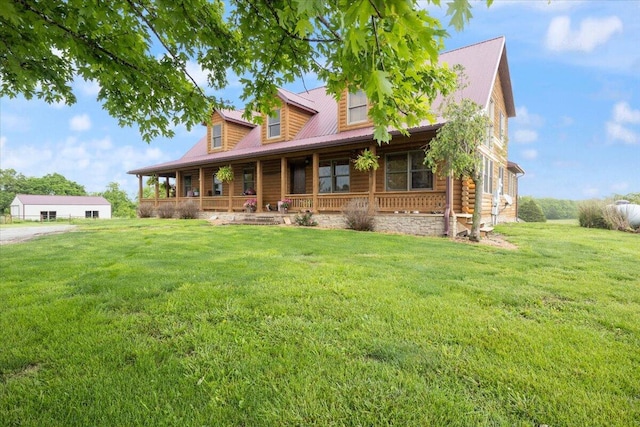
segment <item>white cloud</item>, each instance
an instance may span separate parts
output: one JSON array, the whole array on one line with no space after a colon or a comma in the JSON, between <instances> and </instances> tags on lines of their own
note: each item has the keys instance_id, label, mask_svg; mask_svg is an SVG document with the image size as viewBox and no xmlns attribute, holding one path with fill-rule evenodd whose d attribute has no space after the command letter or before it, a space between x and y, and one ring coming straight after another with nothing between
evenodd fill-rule
<instances>
[{"instance_id":1,"label":"white cloud","mask_svg":"<svg viewBox=\"0 0 640 427\"><path fill-rule=\"evenodd\" d=\"M71 130L80 132L81 131L85 131L91 129L91 120L87 114L83 114L81 115L77 115L71 118L69 124Z\"/></svg>"},{"instance_id":2,"label":"white cloud","mask_svg":"<svg viewBox=\"0 0 640 427\"><path fill-rule=\"evenodd\" d=\"M527 159L528 160L535 160L538 156L538 151L534 149L527 149L529 150L524 150L522 153L523 158Z\"/></svg>"},{"instance_id":3,"label":"white cloud","mask_svg":"<svg viewBox=\"0 0 640 427\"><path fill-rule=\"evenodd\" d=\"M608 139L612 142L620 141L626 144L640 144L640 126L633 126L640 124L640 110L634 110L627 102L619 102L614 105L611 120L607 121L606 126Z\"/></svg>"},{"instance_id":4,"label":"white cloud","mask_svg":"<svg viewBox=\"0 0 640 427\"><path fill-rule=\"evenodd\" d=\"M599 188L591 186L592 187L584 187L582 190L583 195L589 197L595 197L599 195L601 193L600 192Z\"/></svg>"},{"instance_id":5,"label":"white cloud","mask_svg":"<svg viewBox=\"0 0 640 427\"><path fill-rule=\"evenodd\" d=\"M74 82L74 87L80 92L84 95L89 96L97 96L101 88L101 87L97 82L92 80L88 81L78 76Z\"/></svg>"},{"instance_id":6,"label":"white cloud","mask_svg":"<svg viewBox=\"0 0 640 427\"><path fill-rule=\"evenodd\" d=\"M2 151L3 150L5 145L7 141L7 138L4 136L0 136L0 151Z\"/></svg>"},{"instance_id":7,"label":"white cloud","mask_svg":"<svg viewBox=\"0 0 640 427\"><path fill-rule=\"evenodd\" d=\"M536 131L523 129L525 130L519 130L515 131L513 141L516 143L530 143L535 142L538 138L538 134Z\"/></svg>"},{"instance_id":8,"label":"white cloud","mask_svg":"<svg viewBox=\"0 0 640 427\"><path fill-rule=\"evenodd\" d=\"M208 86L207 74L196 61L187 61L186 66L186 70L189 75L193 78L198 86L204 87Z\"/></svg>"},{"instance_id":9,"label":"white cloud","mask_svg":"<svg viewBox=\"0 0 640 427\"><path fill-rule=\"evenodd\" d=\"M540 127L544 124L544 120L542 116L535 114L529 112L527 106L524 106L516 108L516 117L512 120L519 125L524 126Z\"/></svg>"},{"instance_id":10,"label":"white cloud","mask_svg":"<svg viewBox=\"0 0 640 427\"><path fill-rule=\"evenodd\" d=\"M624 102L619 102L614 106L613 117L614 121L618 123L631 123L636 124L640 123L640 110L632 110L628 103Z\"/></svg>"},{"instance_id":11,"label":"white cloud","mask_svg":"<svg viewBox=\"0 0 640 427\"><path fill-rule=\"evenodd\" d=\"M612 16L604 18L587 18L580 22L579 29L575 30L571 29L571 19L567 16L561 16L553 19L548 28L546 38L546 45L549 50L557 52L569 51L592 52L595 48L608 42L611 37L617 33L621 33L623 29L623 22L616 16Z\"/></svg>"},{"instance_id":12,"label":"white cloud","mask_svg":"<svg viewBox=\"0 0 640 427\"><path fill-rule=\"evenodd\" d=\"M611 190L615 193L623 193L627 191L630 187L629 183L627 182L619 182L611 185Z\"/></svg>"},{"instance_id":13,"label":"white cloud","mask_svg":"<svg viewBox=\"0 0 640 427\"><path fill-rule=\"evenodd\" d=\"M11 131L28 132L30 129L30 122L28 118L21 116L13 114L0 114L0 128L4 131L10 130Z\"/></svg>"}]
</instances>

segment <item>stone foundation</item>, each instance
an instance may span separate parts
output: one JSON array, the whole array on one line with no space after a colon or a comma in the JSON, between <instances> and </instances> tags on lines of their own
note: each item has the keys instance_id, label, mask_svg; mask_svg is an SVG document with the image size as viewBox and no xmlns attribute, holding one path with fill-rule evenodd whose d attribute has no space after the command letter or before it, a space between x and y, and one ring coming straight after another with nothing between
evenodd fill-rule
<instances>
[{"instance_id":1,"label":"stone foundation","mask_svg":"<svg viewBox=\"0 0 640 427\"><path fill-rule=\"evenodd\" d=\"M423 236L444 236L444 224L443 215L439 214L378 214L375 218L375 231ZM239 213L222 213L202 212L200 217L204 219L215 219L225 223L246 223L247 217L256 216L264 217L271 216L282 218L286 217L290 218L292 224L295 224L294 219L297 213L289 213L285 215L270 212L253 214ZM344 216L341 214L314 214L313 219L317 222L319 227L331 229L346 229ZM450 219L450 229L451 233L456 234L459 226L455 217Z\"/></svg>"}]
</instances>

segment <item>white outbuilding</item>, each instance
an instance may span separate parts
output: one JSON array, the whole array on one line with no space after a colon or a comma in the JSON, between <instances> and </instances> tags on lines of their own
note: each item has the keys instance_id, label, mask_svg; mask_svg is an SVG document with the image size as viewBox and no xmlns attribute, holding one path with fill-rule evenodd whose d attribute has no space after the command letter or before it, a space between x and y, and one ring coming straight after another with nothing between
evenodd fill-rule
<instances>
[{"instance_id":1,"label":"white outbuilding","mask_svg":"<svg viewBox=\"0 0 640 427\"><path fill-rule=\"evenodd\" d=\"M11 204L11 214L13 218L37 221L49 221L58 219L81 218L92 218L111 219L111 205L104 197L98 196L68 196L46 195L31 195L17 194Z\"/></svg>"}]
</instances>

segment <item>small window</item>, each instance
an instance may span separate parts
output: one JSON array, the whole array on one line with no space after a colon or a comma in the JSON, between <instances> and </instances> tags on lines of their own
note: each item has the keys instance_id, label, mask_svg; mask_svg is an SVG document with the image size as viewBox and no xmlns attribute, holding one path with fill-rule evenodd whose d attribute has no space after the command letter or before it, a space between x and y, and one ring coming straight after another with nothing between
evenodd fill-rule
<instances>
[{"instance_id":1,"label":"small window","mask_svg":"<svg viewBox=\"0 0 640 427\"><path fill-rule=\"evenodd\" d=\"M85 211L85 218L99 218L99 211L93 211L87 210L89 211Z\"/></svg>"},{"instance_id":2,"label":"small window","mask_svg":"<svg viewBox=\"0 0 640 427\"><path fill-rule=\"evenodd\" d=\"M222 124L217 124L212 127L211 145L211 149L220 148L222 145Z\"/></svg>"},{"instance_id":3,"label":"small window","mask_svg":"<svg viewBox=\"0 0 640 427\"><path fill-rule=\"evenodd\" d=\"M367 106L367 100L366 96L362 90L358 90L357 92L348 94L347 105L348 111L347 124L353 124L363 122L367 120L367 115L368 111Z\"/></svg>"},{"instance_id":4,"label":"small window","mask_svg":"<svg viewBox=\"0 0 640 427\"><path fill-rule=\"evenodd\" d=\"M215 174L214 173L213 180L213 196L222 196L223 194L223 188L222 181L216 178Z\"/></svg>"},{"instance_id":5,"label":"small window","mask_svg":"<svg viewBox=\"0 0 640 427\"><path fill-rule=\"evenodd\" d=\"M387 191L433 190L433 175L430 169L424 164L425 154L423 151L410 152L390 154L386 156L386 187Z\"/></svg>"},{"instance_id":6,"label":"small window","mask_svg":"<svg viewBox=\"0 0 640 427\"><path fill-rule=\"evenodd\" d=\"M54 221L56 220L57 212L55 211L40 211L40 217L41 221Z\"/></svg>"},{"instance_id":7,"label":"small window","mask_svg":"<svg viewBox=\"0 0 640 427\"><path fill-rule=\"evenodd\" d=\"M275 138L281 136L281 109L277 109L272 116L268 116L268 138Z\"/></svg>"},{"instance_id":8,"label":"small window","mask_svg":"<svg viewBox=\"0 0 640 427\"><path fill-rule=\"evenodd\" d=\"M321 161L319 167L319 187L318 191L321 193L348 192L350 191L350 166L349 159L339 159L341 160Z\"/></svg>"}]
</instances>

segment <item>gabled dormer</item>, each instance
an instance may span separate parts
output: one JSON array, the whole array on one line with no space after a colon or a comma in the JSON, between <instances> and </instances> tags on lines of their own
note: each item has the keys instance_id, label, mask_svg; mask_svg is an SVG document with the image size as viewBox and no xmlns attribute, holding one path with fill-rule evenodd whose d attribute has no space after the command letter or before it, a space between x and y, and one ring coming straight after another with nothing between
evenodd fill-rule
<instances>
[{"instance_id":1,"label":"gabled dormer","mask_svg":"<svg viewBox=\"0 0 640 427\"><path fill-rule=\"evenodd\" d=\"M348 130L373 126L373 123L368 115L370 105L364 91L360 90L353 92L346 90L341 95L338 105L338 131L341 132Z\"/></svg>"},{"instance_id":2,"label":"gabled dormer","mask_svg":"<svg viewBox=\"0 0 640 427\"><path fill-rule=\"evenodd\" d=\"M222 151L227 151L233 149L237 143L245 137L256 125L242 118L242 111L226 110L215 110L207 130L207 152L212 153Z\"/></svg>"},{"instance_id":3,"label":"gabled dormer","mask_svg":"<svg viewBox=\"0 0 640 427\"><path fill-rule=\"evenodd\" d=\"M282 89L278 89L278 96L280 100L279 107L269 116L263 115L262 133L261 138L263 144L273 143L292 140L314 115L318 113L315 107L314 102L310 100Z\"/></svg>"}]
</instances>

